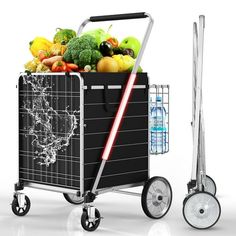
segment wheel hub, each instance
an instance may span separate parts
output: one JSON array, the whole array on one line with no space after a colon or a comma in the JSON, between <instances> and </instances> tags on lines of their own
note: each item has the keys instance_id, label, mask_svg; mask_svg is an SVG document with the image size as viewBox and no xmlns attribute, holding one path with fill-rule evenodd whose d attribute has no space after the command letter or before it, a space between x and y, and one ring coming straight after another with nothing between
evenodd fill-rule
<instances>
[{"instance_id":1,"label":"wheel hub","mask_svg":"<svg viewBox=\"0 0 236 236\"><path fill-rule=\"evenodd\" d=\"M199 213L202 214L204 214L204 210L202 209L200 209Z\"/></svg>"},{"instance_id":2,"label":"wheel hub","mask_svg":"<svg viewBox=\"0 0 236 236\"><path fill-rule=\"evenodd\" d=\"M162 196L158 196L157 200L158 199L160 201L164 200L163 199L163 197Z\"/></svg>"},{"instance_id":3,"label":"wheel hub","mask_svg":"<svg viewBox=\"0 0 236 236\"><path fill-rule=\"evenodd\" d=\"M152 201L154 206L156 206L160 205L160 204L163 200L163 194L159 191L160 192L153 193L152 196Z\"/></svg>"},{"instance_id":4,"label":"wheel hub","mask_svg":"<svg viewBox=\"0 0 236 236\"><path fill-rule=\"evenodd\" d=\"M208 212L207 208L208 210L208 206L206 205L202 205L197 207L196 212L198 212L198 214L197 214L199 218L201 218L207 216Z\"/></svg>"}]
</instances>

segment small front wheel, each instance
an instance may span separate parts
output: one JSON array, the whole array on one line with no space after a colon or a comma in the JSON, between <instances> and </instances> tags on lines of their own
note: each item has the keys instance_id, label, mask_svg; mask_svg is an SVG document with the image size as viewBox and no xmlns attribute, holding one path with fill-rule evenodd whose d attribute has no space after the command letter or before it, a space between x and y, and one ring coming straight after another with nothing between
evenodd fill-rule
<instances>
[{"instance_id":1,"label":"small front wheel","mask_svg":"<svg viewBox=\"0 0 236 236\"><path fill-rule=\"evenodd\" d=\"M20 207L19 204L17 196L14 196L14 198L11 205L12 205L12 211L15 215L20 216L24 216L29 212L30 208L31 205L30 200L26 195L25 198L24 206Z\"/></svg>"},{"instance_id":2,"label":"small front wheel","mask_svg":"<svg viewBox=\"0 0 236 236\"><path fill-rule=\"evenodd\" d=\"M156 219L159 219L165 216L169 210L172 202L172 191L171 186L167 180L165 178L161 177L152 177L152 178L148 180L143 189L141 198L142 208L144 212L148 217Z\"/></svg>"},{"instance_id":3,"label":"small front wheel","mask_svg":"<svg viewBox=\"0 0 236 236\"><path fill-rule=\"evenodd\" d=\"M206 229L211 227L215 225L219 219L221 214L221 209L219 201L211 194L207 192L197 192L188 196L185 201L183 207L183 214L184 218L189 225L197 229Z\"/></svg>"},{"instance_id":4,"label":"small front wheel","mask_svg":"<svg viewBox=\"0 0 236 236\"><path fill-rule=\"evenodd\" d=\"M84 230L89 231L95 231L98 227L100 223L101 217L99 212L95 207L95 219L91 220L92 219L89 219L88 211L87 209L83 209L83 212L81 218L81 224Z\"/></svg>"}]
</instances>

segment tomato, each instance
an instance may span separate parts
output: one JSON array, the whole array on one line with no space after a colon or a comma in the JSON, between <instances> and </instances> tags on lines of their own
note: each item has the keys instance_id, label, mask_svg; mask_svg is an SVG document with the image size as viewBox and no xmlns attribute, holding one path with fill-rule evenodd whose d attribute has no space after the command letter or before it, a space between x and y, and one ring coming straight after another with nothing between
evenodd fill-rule
<instances>
[{"instance_id":1,"label":"tomato","mask_svg":"<svg viewBox=\"0 0 236 236\"><path fill-rule=\"evenodd\" d=\"M45 59L49 58L51 56L49 52L42 50L41 49L38 53L38 57L41 62Z\"/></svg>"},{"instance_id":2,"label":"tomato","mask_svg":"<svg viewBox=\"0 0 236 236\"><path fill-rule=\"evenodd\" d=\"M119 43L117 39L113 37L112 37L108 39L107 38L107 42L108 42L114 47L118 47Z\"/></svg>"},{"instance_id":3,"label":"tomato","mask_svg":"<svg viewBox=\"0 0 236 236\"><path fill-rule=\"evenodd\" d=\"M67 70L67 66L65 62L61 61L57 61L53 63L51 70L53 72L66 72Z\"/></svg>"}]
</instances>

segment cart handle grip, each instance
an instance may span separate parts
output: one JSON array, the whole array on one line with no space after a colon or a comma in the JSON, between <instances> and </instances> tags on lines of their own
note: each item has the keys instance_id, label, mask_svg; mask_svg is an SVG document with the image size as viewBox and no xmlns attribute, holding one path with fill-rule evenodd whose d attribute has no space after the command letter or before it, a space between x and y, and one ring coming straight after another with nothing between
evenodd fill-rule
<instances>
[{"instance_id":1,"label":"cart handle grip","mask_svg":"<svg viewBox=\"0 0 236 236\"><path fill-rule=\"evenodd\" d=\"M143 18L147 18L148 16L144 13L146 12L139 12L135 13L131 13L121 14L109 15L95 16L91 16L89 20L92 22L108 21L121 20L138 19Z\"/></svg>"}]
</instances>

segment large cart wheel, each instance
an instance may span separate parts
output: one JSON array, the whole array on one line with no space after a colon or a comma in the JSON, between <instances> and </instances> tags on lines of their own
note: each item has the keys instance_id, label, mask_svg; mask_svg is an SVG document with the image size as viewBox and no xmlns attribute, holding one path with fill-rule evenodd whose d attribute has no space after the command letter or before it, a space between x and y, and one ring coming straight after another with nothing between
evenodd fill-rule
<instances>
[{"instance_id":1,"label":"large cart wheel","mask_svg":"<svg viewBox=\"0 0 236 236\"><path fill-rule=\"evenodd\" d=\"M155 219L159 219L165 216L169 210L172 202L172 191L171 186L167 180L165 178L161 177L153 177L147 181L143 189L141 199L142 208L145 214L149 217Z\"/></svg>"},{"instance_id":2,"label":"large cart wheel","mask_svg":"<svg viewBox=\"0 0 236 236\"><path fill-rule=\"evenodd\" d=\"M101 219L101 217L99 212L95 207L95 217L94 221L90 221L89 218L88 211L87 209L83 209L83 212L81 218L81 224L84 230L89 231L95 231L98 227L100 223Z\"/></svg>"},{"instance_id":3,"label":"large cart wheel","mask_svg":"<svg viewBox=\"0 0 236 236\"><path fill-rule=\"evenodd\" d=\"M27 196L25 196L25 200L24 205L25 206L21 207L20 208L17 196L14 196L14 198L11 205L12 205L12 211L15 215L20 216L24 216L29 212L30 208L31 205L30 200Z\"/></svg>"},{"instance_id":4,"label":"large cart wheel","mask_svg":"<svg viewBox=\"0 0 236 236\"><path fill-rule=\"evenodd\" d=\"M189 196L186 200L183 207L183 214L184 218L189 225L197 229L206 229L211 227L215 225L219 219L221 214L221 209L219 201L211 194L207 192L196 192Z\"/></svg>"},{"instance_id":5,"label":"large cart wheel","mask_svg":"<svg viewBox=\"0 0 236 236\"><path fill-rule=\"evenodd\" d=\"M72 204L79 205L83 203L84 202L84 198L82 197L80 197L75 194L71 194L63 193L64 198L70 203Z\"/></svg>"},{"instance_id":6,"label":"large cart wheel","mask_svg":"<svg viewBox=\"0 0 236 236\"><path fill-rule=\"evenodd\" d=\"M217 188L215 182L210 176L206 175L206 186L204 190L205 191L209 193L210 193L215 196L216 194Z\"/></svg>"}]
</instances>

